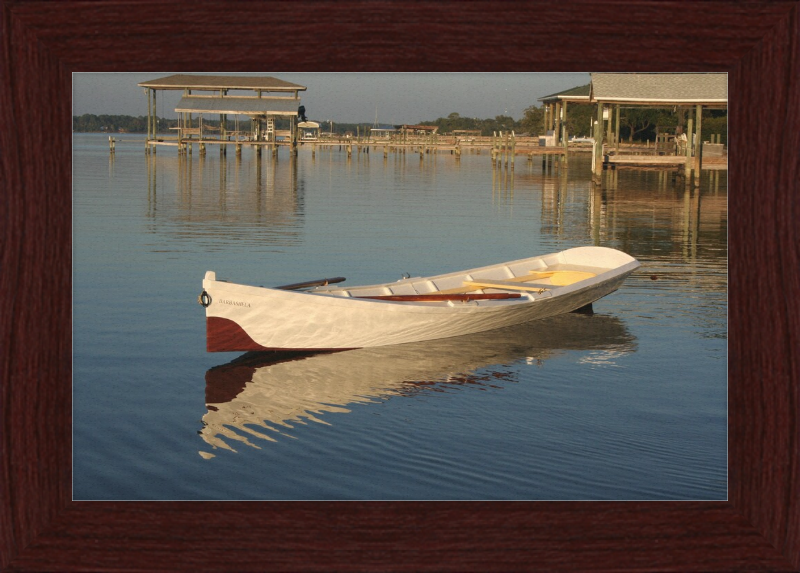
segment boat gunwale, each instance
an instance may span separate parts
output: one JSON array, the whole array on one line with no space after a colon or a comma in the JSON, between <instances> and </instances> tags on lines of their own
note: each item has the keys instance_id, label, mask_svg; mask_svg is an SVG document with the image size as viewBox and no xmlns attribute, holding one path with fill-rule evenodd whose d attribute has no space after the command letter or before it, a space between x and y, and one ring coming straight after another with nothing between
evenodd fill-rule
<instances>
[{"instance_id":1,"label":"boat gunwale","mask_svg":"<svg viewBox=\"0 0 800 573\"><path fill-rule=\"evenodd\" d=\"M295 291L288 291L275 288L248 285L226 281L216 281L216 287L236 291L248 291L237 293L246 296L256 296L260 298L278 298L300 304L315 304L341 306L353 306L360 305L363 310L380 308L423 312L428 311L457 312L462 311L483 312L529 304L562 297L572 293L595 287L601 284L631 273L641 265L633 259L627 263L604 272L568 285L557 285L538 294L524 294L519 298L492 300L459 301L452 304L448 301L394 301L346 296L325 290ZM362 286L357 286L341 290L369 289L396 286L401 282ZM431 277L417 277L416 280L434 280L444 274ZM487 288L484 290L507 292L506 289ZM453 275L470 274L469 270Z\"/></svg>"},{"instance_id":2,"label":"boat gunwale","mask_svg":"<svg viewBox=\"0 0 800 573\"><path fill-rule=\"evenodd\" d=\"M513 266L544 264L543 268L529 268L527 272L574 271L584 271L593 272L598 276L617 270L631 263L636 263L635 268L641 265L635 258L622 251L608 247L594 246L583 246L571 248L556 252L492 264L474 268L449 272L436 275L404 278L394 282L379 283L368 285L355 285L351 287L335 286L328 285L305 292L319 294L334 294L347 291L376 289L396 287L418 282L432 281L433 282L492 271L502 268L509 270ZM568 262L567 258L572 254L579 252L587 251L613 253L614 257L625 257L625 261L614 266L598 266ZM505 280L486 276L475 276L473 280L487 279L492 280ZM543 261L557 257L558 261L547 264ZM442 289L437 290L418 294L434 294ZM571 285L553 285L560 288Z\"/></svg>"}]
</instances>

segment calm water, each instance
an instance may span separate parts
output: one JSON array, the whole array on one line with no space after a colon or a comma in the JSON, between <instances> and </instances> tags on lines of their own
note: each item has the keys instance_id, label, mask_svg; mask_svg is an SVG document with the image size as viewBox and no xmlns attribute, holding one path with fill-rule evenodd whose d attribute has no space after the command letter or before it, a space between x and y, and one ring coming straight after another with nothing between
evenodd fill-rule
<instances>
[{"instance_id":1,"label":"calm water","mask_svg":"<svg viewBox=\"0 0 800 573\"><path fill-rule=\"evenodd\" d=\"M660 172L618 171L601 190L591 187L589 157L572 157L568 173L544 172L541 162L517 158L515 170L493 169L488 153L438 156L363 154L302 149L294 162L283 149L276 161L267 153L258 161L249 149L221 160L217 149L183 159L170 147L146 157L142 143L118 143L116 157L110 159L105 135L74 135L74 499L580 499L727 499L727 172L703 173L700 191L683 191ZM204 313L196 301L206 269L236 282L270 286L341 274L350 284L371 283L474 267L590 244L619 248L638 258L643 265L618 292L596 303L594 316L569 315L506 330L438 342L292 358L205 352Z\"/></svg>"}]
</instances>

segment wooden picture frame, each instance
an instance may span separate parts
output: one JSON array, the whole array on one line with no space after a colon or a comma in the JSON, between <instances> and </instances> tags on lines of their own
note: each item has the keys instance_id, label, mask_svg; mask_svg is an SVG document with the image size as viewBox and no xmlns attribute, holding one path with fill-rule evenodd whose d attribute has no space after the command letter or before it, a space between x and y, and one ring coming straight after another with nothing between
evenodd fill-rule
<instances>
[{"instance_id":1,"label":"wooden picture frame","mask_svg":"<svg viewBox=\"0 0 800 573\"><path fill-rule=\"evenodd\" d=\"M800 235L800 4L795 0L740 2L733 0L687 2L566 0L559 3L459 1L234 2L123 0L2 0L2 44L0 102L0 417L0 566L4 571L243 570L569 570L726 571L746 569L800 571L800 357ZM729 255L729 500L725 502L329 502L71 502L71 71L225 71L724 71L729 73Z\"/></svg>"}]
</instances>

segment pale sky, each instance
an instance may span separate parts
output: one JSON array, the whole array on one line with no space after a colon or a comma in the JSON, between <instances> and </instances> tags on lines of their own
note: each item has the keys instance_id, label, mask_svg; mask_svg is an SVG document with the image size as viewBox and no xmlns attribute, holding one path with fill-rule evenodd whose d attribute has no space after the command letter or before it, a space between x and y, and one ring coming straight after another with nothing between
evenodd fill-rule
<instances>
[{"instance_id":1,"label":"pale sky","mask_svg":"<svg viewBox=\"0 0 800 573\"><path fill-rule=\"evenodd\" d=\"M462 116L484 119L506 114L517 120L522 118L524 109L532 105L541 106L538 98L590 83L590 73L423 73L275 72L251 73L217 72L216 75L238 75L269 76L308 87L305 92L299 92L309 120L321 122L330 120L343 123L374 123L376 116L380 124L415 123L445 117L454 112ZM147 116L147 99L138 83L180 73L208 74L183 72L122 73L73 73L73 115L96 114ZM158 116L175 117L174 110L182 91L158 91Z\"/></svg>"}]
</instances>

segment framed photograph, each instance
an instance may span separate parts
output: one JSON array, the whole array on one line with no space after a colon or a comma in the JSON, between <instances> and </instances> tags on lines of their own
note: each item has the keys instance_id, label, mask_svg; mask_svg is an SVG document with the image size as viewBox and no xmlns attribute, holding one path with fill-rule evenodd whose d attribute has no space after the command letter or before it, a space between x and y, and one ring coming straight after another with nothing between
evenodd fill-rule
<instances>
[{"instance_id":1,"label":"framed photograph","mask_svg":"<svg viewBox=\"0 0 800 573\"><path fill-rule=\"evenodd\" d=\"M0 402L2 475L0 493L0 569L12 571L215 570L437 570L482 571L535 570L726 571L749 568L777 571L800 570L799 417L797 342L800 337L798 207L800 188L800 84L797 79L800 27L798 2L566 2L550 8L533 2L419 2L392 4L369 2L235 2L224 5L204 0L163 4L128 0L68 1L2 0L2 85L0 89L0 218ZM176 501L164 485L162 501L141 501L127 490L109 502L76 493L76 444L102 439L114 416L96 424L83 417L78 434L72 419L84 398L73 382L74 370L91 358L101 367L127 350L110 323L96 327L115 340L88 356L75 321L89 321L91 303L108 304L85 273L75 274L76 256L91 252L75 226L92 224L92 206L74 206L73 74L123 72L160 78L167 68L220 74L285 70L291 72L518 73L703 72L728 74L727 240L727 483L705 501L460 501L458 491L438 501L245 501L223 496L227 501ZM165 223L163 177L142 144L140 163L148 175L147 211L136 214L179 242L191 224L180 204ZM136 398L142 419L120 422L136 447L116 452L145 467L154 463L144 429L155 399ZM274 251L291 249L297 205L271 204L253 217L273 212L281 237L257 235ZM318 139L328 120L303 102L303 153L325 154ZM198 424L198 461L182 479L195 480L200 493L218 436L203 434ZM223 193L234 173L186 170L176 161L169 184L178 191L190 172L211 178L225 201L240 200ZM149 295L144 282L115 304L121 322ZM112 150L117 131L108 134L109 156L101 169L80 172L103 179L125 168ZM491 184L492 207L504 210L514 189L502 177ZM96 261L102 272L125 279L123 263L107 253ZM166 351L154 357L136 383L153 385L146 373L171 359ZM128 343L161 347L156 327ZM270 125L241 127L256 142ZM166 265L183 257L179 246L162 254ZM209 198L177 194L172 201L197 204ZM394 126L381 126L374 109L376 137L385 137ZM240 460L225 468L232 473L253 471ZM181 123L186 134L216 127ZM208 383L206 398L228 387ZM99 481L116 470L105 467L92 475ZM168 434L158 446L167 450L175 443ZM175 288L155 275L147 281ZM258 171L257 181L279 181ZM468 380L489 388L494 381ZM148 93L147 106L160 105ZM687 199L687 210L701 208Z\"/></svg>"}]
</instances>

